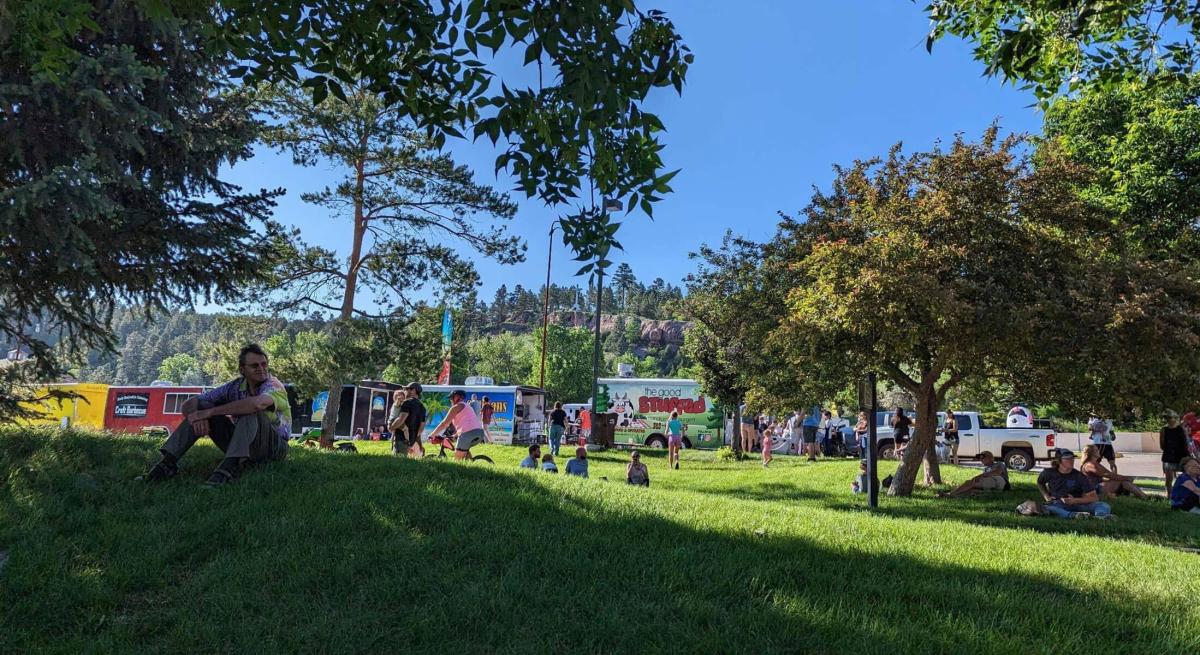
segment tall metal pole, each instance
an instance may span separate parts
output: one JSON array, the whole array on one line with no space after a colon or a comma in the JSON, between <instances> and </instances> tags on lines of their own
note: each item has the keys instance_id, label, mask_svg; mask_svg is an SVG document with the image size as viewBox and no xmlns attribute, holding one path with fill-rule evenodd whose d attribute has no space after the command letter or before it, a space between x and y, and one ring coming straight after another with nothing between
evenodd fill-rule
<instances>
[{"instance_id":1,"label":"tall metal pole","mask_svg":"<svg viewBox=\"0 0 1200 655\"><path fill-rule=\"evenodd\" d=\"M869 490L868 495L868 504L870 508L878 508L879 486L876 436L877 438L877 420L876 416L877 402L876 373L868 373L867 380L869 386L870 406L868 428L868 437L867 470Z\"/></svg>"},{"instance_id":2,"label":"tall metal pole","mask_svg":"<svg viewBox=\"0 0 1200 655\"><path fill-rule=\"evenodd\" d=\"M600 353L600 338L601 322L603 279L603 268L598 266L596 280L596 291L597 295L595 317L594 353L593 356L593 384L592 405L591 409L593 418L596 416L599 381Z\"/></svg>"},{"instance_id":3,"label":"tall metal pole","mask_svg":"<svg viewBox=\"0 0 1200 655\"><path fill-rule=\"evenodd\" d=\"M539 388L544 389L545 367L547 342L549 297L551 273L551 266L553 239L553 235L557 225L557 221L555 221L550 228L549 235L546 282L544 293L543 329L542 340L541 357L539 381Z\"/></svg>"}]
</instances>

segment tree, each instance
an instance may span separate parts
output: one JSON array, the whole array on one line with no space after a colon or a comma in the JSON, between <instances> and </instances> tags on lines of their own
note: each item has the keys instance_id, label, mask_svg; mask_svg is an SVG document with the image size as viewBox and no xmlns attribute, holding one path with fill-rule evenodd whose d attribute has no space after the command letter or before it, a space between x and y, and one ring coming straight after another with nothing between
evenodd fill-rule
<instances>
[{"instance_id":1,"label":"tree","mask_svg":"<svg viewBox=\"0 0 1200 655\"><path fill-rule=\"evenodd\" d=\"M177 384L203 384L203 378L199 361L193 355L185 353L177 353L162 360L158 368L158 377L165 380L169 380Z\"/></svg>"},{"instance_id":2,"label":"tree","mask_svg":"<svg viewBox=\"0 0 1200 655\"><path fill-rule=\"evenodd\" d=\"M1012 0L937 0L926 7L932 26L927 39L927 49L948 35L975 43L974 57L985 64L987 74L1027 86L1046 105L1062 91L1074 92L1088 85L1110 87L1134 80L1175 80L1196 72L1200 57L1200 6L1190 0Z\"/></svg>"},{"instance_id":3,"label":"tree","mask_svg":"<svg viewBox=\"0 0 1200 655\"><path fill-rule=\"evenodd\" d=\"M4 336L31 345L40 370L49 376L62 369L45 342L25 339L23 325L43 307L72 351L113 344L108 322L114 302L161 306L238 296L272 251L269 231L260 227L270 194L241 195L217 179L217 165L245 157L251 125L237 96L213 93L228 79L308 89L315 105L331 97L344 100L360 82L441 147L446 137L469 133L509 144L496 163L517 177L519 189L552 205L567 205L586 188L646 211L670 189L660 153L662 122L643 105L655 87L673 86L679 93L692 57L662 11L641 12L628 0L591 0L550 4L491 0L449 1L419 0L194 2L121 0L99 6L85 0L32 0L0 5L0 79L4 79L4 168L0 168L1 218L10 268L38 276L39 285L1 285ZM589 266L604 264L618 224L585 205L563 217L564 239ZM538 67L537 89L506 81L479 61L479 50L524 49L524 65ZM224 255L217 266L205 259L212 252ZM73 230L37 230L38 223ZM55 212L70 221L43 220ZM0 394L0 407L16 406ZM103 246L91 249L87 236Z\"/></svg>"},{"instance_id":4,"label":"tree","mask_svg":"<svg viewBox=\"0 0 1200 655\"><path fill-rule=\"evenodd\" d=\"M235 297L268 267L272 251L268 246L277 229L268 216L278 191L245 193L220 178L221 167L248 158L258 125L242 100L225 93L232 58L207 35L208 10L176 2L172 12L149 12L135 0L101 3L37 0L0 6L0 196L0 338L30 349L34 368L43 381L57 378L73 355L95 348L111 351L115 345L110 323L118 305L163 309L188 304L197 296L215 302ZM39 321L55 339L30 338L29 326ZM12 389L0 389L0 398L12 395Z\"/></svg>"},{"instance_id":5,"label":"tree","mask_svg":"<svg viewBox=\"0 0 1200 655\"><path fill-rule=\"evenodd\" d=\"M751 392L762 384L769 373L786 375L792 372L791 367L777 366L771 351L765 348L765 340L778 323L768 312L775 310L782 311L782 302L761 302L770 294L778 294L776 283L782 284L785 278L761 275L757 255L761 250L760 246L727 232L720 249L705 245L691 258L699 260L698 271L687 278L688 293L683 302L683 311L694 323L684 344L684 352L694 363L704 391L723 404L733 408L735 424L740 425L741 406ZM763 312L746 312L739 309L745 307L768 308ZM740 452L740 439L730 438L734 450ZM796 389L795 376L791 375L792 389Z\"/></svg>"},{"instance_id":6,"label":"tree","mask_svg":"<svg viewBox=\"0 0 1200 655\"><path fill-rule=\"evenodd\" d=\"M1200 76L1194 76L1171 85L1126 84L1110 88L1087 89L1075 97L1058 100L1046 112L1043 141L1062 150L1075 161L1096 173L1082 192L1102 205L1126 230L1127 241L1139 257L1175 258L1182 261L1200 259L1200 232L1196 224L1200 190Z\"/></svg>"},{"instance_id":7,"label":"tree","mask_svg":"<svg viewBox=\"0 0 1200 655\"><path fill-rule=\"evenodd\" d=\"M498 384L519 384L535 376L535 353L532 339L527 335L517 335L510 333L502 333L472 342L469 346L471 359L474 364L474 373L494 378Z\"/></svg>"},{"instance_id":8,"label":"tree","mask_svg":"<svg viewBox=\"0 0 1200 655\"><path fill-rule=\"evenodd\" d=\"M1077 346L1097 334L1073 329L1069 319L1079 297L1093 299L1102 271L1093 265L1113 231L1107 216L1078 195L1088 173L1051 147L1038 152L1036 160L1024 153L1021 137L1001 139L993 126L977 144L957 137L949 148L904 156L897 145L886 158L861 161L846 169L838 168L831 192L815 192L803 225L786 220L775 241L800 244L797 231L804 230L815 238L789 262L803 278L788 296L788 317L775 334L775 342L800 369L835 383L853 380L852 374L873 369L916 399L917 428L888 493L895 496L911 494L919 462L925 458L928 477L937 478L936 460L931 455L937 412L949 391L969 380L992 378L1020 380L1025 374L1069 380L1072 369L1047 365L1047 358L1057 360L1067 342Z\"/></svg>"},{"instance_id":9,"label":"tree","mask_svg":"<svg viewBox=\"0 0 1200 655\"><path fill-rule=\"evenodd\" d=\"M611 282L615 292L617 302L616 307L618 311L626 311L628 302L631 294L637 286L637 280L630 266L627 262L622 262L616 269L613 274Z\"/></svg>"},{"instance_id":10,"label":"tree","mask_svg":"<svg viewBox=\"0 0 1200 655\"><path fill-rule=\"evenodd\" d=\"M585 328L568 328L550 324L546 338L546 379L545 386L548 402L562 401L566 403L585 402L591 394L592 386L591 335ZM539 367L532 367L526 382L536 386ZM533 353L534 361L540 363L541 351L541 340L535 340Z\"/></svg>"},{"instance_id":11,"label":"tree","mask_svg":"<svg viewBox=\"0 0 1200 655\"><path fill-rule=\"evenodd\" d=\"M450 296L467 294L477 283L477 275L467 253L472 251L507 264L523 260L525 244L489 220L510 220L516 208L506 195L474 182L471 171L437 150L432 140L411 126L397 107L385 105L381 96L360 83L349 90L345 100L330 99L315 108L304 95L284 89L262 89L258 104L276 123L264 131L265 142L291 153L297 165L313 166L323 162L337 166L345 176L335 187L302 195L305 200L324 207L349 224L353 244L344 262L330 249L295 242L291 256L283 258L271 284L283 291L273 306L280 312L316 306L336 312L341 323L354 317L394 319L416 308L413 299L428 284ZM324 441L331 445L345 369L328 369L329 399L322 432ZM370 292L383 312L368 312L361 307L360 294ZM343 328L333 325L334 338Z\"/></svg>"}]
</instances>

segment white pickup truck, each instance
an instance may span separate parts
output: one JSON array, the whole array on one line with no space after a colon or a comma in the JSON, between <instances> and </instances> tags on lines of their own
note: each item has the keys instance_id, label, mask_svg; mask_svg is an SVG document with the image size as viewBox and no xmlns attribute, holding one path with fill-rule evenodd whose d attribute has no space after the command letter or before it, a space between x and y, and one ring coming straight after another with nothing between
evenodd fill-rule
<instances>
[{"instance_id":1,"label":"white pickup truck","mask_svg":"<svg viewBox=\"0 0 1200 655\"><path fill-rule=\"evenodd\" d=\"M1055 447L1055 432L1048 428L1016 428L984 426L977 412L962 411L954 413L957 420L960 444L958 451L959 458L973 459L986 450L998 457L1012 470L1027 471L1033 468L1037 460L1049 460ZM876 412L877 446L880 459L894 457L894 439L889 422L892 414L888 412ZM942 441L942 425L945 419L945 412L938 412L938 440Z\"/></svg>"}]
</instances>

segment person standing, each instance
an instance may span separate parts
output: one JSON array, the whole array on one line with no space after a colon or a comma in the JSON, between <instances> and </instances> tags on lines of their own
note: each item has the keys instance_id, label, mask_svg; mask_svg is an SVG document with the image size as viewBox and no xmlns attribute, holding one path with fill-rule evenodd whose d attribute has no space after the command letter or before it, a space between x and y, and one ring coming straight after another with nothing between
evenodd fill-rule
<instances>
[{"instance_id":1,"label":"person standing","mask_svg":"<svg viewBox=\"0 0 1200 655\"><path fill-rule=\"evenodd\" d=\"M679 457L683 442L683 437L686 431L686 427L679 418L679 414L677 410L673 410L670 415L667 425L669 457L669 467L679 470Z\"/></svg>"},{"instance_id":2,"label":"person standing","mask_svg":"<svg viewBox=\"0 0 1200 655\"><path fill-rule=\"evenodd\" d=\"M764 468L768 467L772 457L773 435L774 437L775 428L772 429L764 433L761 448L761 454L762 464Z\"/></svg>"},{"instance_id":3,"label":"person standing","mask_svg":"<svg viewBox=\"0 0 1200 655\"><path fill-rule=\"evenodd\" d=\"M950 450L950 460L953 465L958 465L959 434L957 420L953 412L948 408L946 412L945 419L943 426L943 433L944 439Z\"/></svg>"},{"instance_id":4,"label":"person standing","mask_svg":"<svg viewBox=\"0 0 1200 655\"><path fill-rule=\"evenodd\" d=\"M1160 431L1161 464L1165 479L1165 487L1170 494L1177 473L1182 470L1179 463L1185 458L1189 456L1188 445L1188 436L1175 411L1169 409L1164 412L1165 425Z\"/></svg>"},{"instance_id":5,"label":"person standing","mask_svg":"<svg viewBox=\"0 0 1200 655\"><path fill-rule=\"evenodd\" d=\"M395 417L391 422L395 436L393 440L393 455L400 455L402 451L405 455L424 457L425 451L422 441L423 433L427 420L427 410L420 399L423 389L419 383L413 382L405 387L405 398L398 411L395 411ZM400 450L402 443L405 450Z\"/></svg>"},{"instance_id":6,"label":"person standing","mask_svg":"<svg viewBox=\"0 0 1200 655\"><path fill-rule=\"evenodd\" d=\"M1089 437L1091 442L1098 447L1102 458L1108 461L1112 472L1117 473L1117 466L1113 442L1114 434L1111 422L1093 416L1088 423L1090 433Z\"/></svg>"},{"instance_id":7,"label":"person standing","mask_svg":"<svg viewBox=\"0 0 1200 655\"><path fill-rule=\"evenodd\" d=\"M802 428L802 437L805 449L808 455L808 461L813 462L817 461L817 434L819 425L819 421L814 410L806 410L801 422Z\"/></svg>"},{"instance_id":8,"label":"person standing","mask_svg":"<svg viewBox=\"0 0 1200 655\"><path fill-rule=\"evenodd\" d=\"M162 482L179 474L178 461L201 437L208 436L226 455L204 484L210 487L222 486L238 477L245 465L284 459L287 454L291 428L290 406L284 385L268 371L268 355L256 344L247 344L238 354L239 377L221 386L188 399L181 408L184 418L162 445L160 461L138 479L147 482Z\"/></svg>"},{"instance_id":9,"label":"person standing","mask_svg":"<svg viewBox=\"0 0 1200 655\"><path fill-rule=\"evenodd\" d=\"M403 433L403 422L399 420L402 406L406 398L406 393L404 389L397 389L393 394L392 403L387 422L387 429L393 435L391 441L391 448L393 456L398 456L404 453L407 445L405 437Z\"/></svg>"},{"instance_id":10,"label":"person standing","mask_svg":"<svg viewBox=\"0 0 1200 655\"><path fill-rule=\"evenodd\" d=\"M786 423L786 432L789 442L788 454L792 453L799 454L801 449L802 437L802 425L801 427L802 416L800 410L794 410L789 417Z\"/></svg>"},{"instance_id":11,"label":"person standing","mask_svg":"<svg viewBox=\"0 0 1200 655\"><path fill-rule=\"evenodd\" d=\"M494 419L494 415L495 409L488 396L483 396L482 401L481 418L484 428L485 433L489 442L493 441L493 436L490 432L490 427Z\"/></svg>"},{"instance_id":12,"label":"person standing","mask_svg":"<svg viewBox=\"0 0 1200 655\"><path fill-rule=\"evenodd\" d=\"M754 443L754 437L756 421L754 415L747 412L743 405L741 417L741 450L746 453L752 452Z\"/></svg>"},{"instance_id":13,"label":"person standing","mask_svg":"<svg viewBox=\"0 0 1200 655\"><path fill-rule=\"evenodd\" d=\"M854 429L856 440L859 446L859 455L865 457L869 448L869 426L866 411L859 411L857 422Z\"/></svg>"},{"instance_id":14,"label":"person standing","mask_svg":"<svg viewBox=\"0 0 1200 655\"><path fill-rule=\"evenodd\" d=\"M893 429L893 435L894 451L898 457L909 440L912 421L904 412L901 407L896 407L894 415L890 418L890 424Z\"/></svg>"},{"instance_id":15,"label":"person standing","mask_svg":"<svg viewBox=\"0 0 1200 655\"><path fill-rule=\"evenodd\" d=\"M559 453L562 438L566 428L567 413L562 409L562 403L559 401L554 403L554 408L550 414L549 443L551 454L556 457Z\"/></svg>"}]
</instances>

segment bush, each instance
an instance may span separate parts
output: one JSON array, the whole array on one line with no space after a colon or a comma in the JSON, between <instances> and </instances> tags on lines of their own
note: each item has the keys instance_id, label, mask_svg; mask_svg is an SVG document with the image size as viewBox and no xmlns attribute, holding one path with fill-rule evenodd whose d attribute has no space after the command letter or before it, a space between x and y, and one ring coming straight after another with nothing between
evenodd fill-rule
<instances>
[{"instance_id":1,"label":"bush","mask_svg":"<svg viewBox=\"0 0 1200 655\"><path fill-rule=\"evenodd\" d=\"M721 461L737 461L747 459L747 455L741 451L736 451L729 446L724 446L717 451L716 454L717 459Z\"/></svg>"}]
</instances>

